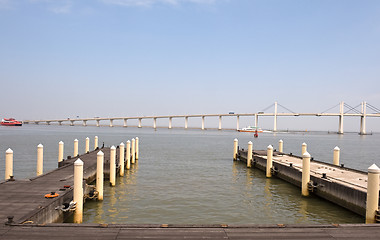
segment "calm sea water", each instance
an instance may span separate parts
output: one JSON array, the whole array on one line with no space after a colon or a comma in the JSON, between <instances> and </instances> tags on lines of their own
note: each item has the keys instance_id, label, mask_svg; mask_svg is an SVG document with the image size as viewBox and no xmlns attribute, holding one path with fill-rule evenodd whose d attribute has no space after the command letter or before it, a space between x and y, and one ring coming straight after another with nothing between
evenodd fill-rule
<instances>
[{"instance_id":1,"label":"calm sea water","mask_svg":"<svg viewBox=\"0 0 380 240\"><path fill-rule=\"evenodd\" d=\"M284 151L300 155L302 142L308 143L308 150L315 159L332 163L332 151L335 146L341 147L341 162L347 166L365 171L373 163L380 165L377 150L380 145L380 135L362 136L355 134L340 135L323 133L298 134L294 133L264 133L255 140L251 134L232 131L166 129L132 128L114 127L48 126L27 125L20 127L0 127L0 174L4 177L4 161L6 148L11 148L14 152L14 174L16 178L27 178L35 175L37 145L41 142L44 146L44 172L57 167L58 141L65 141L65 156L73 154L73 139L78 138L80 151L84 153L84 142L86 137L90 138L92 147L94 136L99 136L99 145L104 141L106 146L116 145L138 136L140 140L140 159L124 177L118 178L116 187L111 187L105 182L104 202L87 201L85 205L84 223L131 223L218 224L222 223L231 224L294 223L298 224L353 223L364 222L363 218L331 203L316 197L301 197L299 189L280 179L267 179L262 171L255 169L247 169L244 164L232 161L233 138L238 138L240 147L245 148L250 140L254 142L254 149L265 149L271 143L276 149L279 138L284 141Z\"/></svg>"}]
</instances>

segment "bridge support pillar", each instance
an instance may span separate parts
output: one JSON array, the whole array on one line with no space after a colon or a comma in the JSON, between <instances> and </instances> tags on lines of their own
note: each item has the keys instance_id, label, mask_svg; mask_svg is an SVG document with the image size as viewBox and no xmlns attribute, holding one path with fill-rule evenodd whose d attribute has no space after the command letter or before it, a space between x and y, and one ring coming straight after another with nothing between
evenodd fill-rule
<instances>
[{"instance_id":1,"label":"bridge support pillar","mask_svg":"<svg viewBox=\"0 0 380 240\"><path fill-rule=\"evenodd\" d=\"M153 118L153 128L156 129L157 127L156 123L157 119L158 118Z\"/></svg>"},{"instance_id":2,"label":"bridge support pillar","mask_svg":"<svg viewBox=\"0 0 380 240\"><path fill-rule=\"evenodd\" d=\"M340 112L339 121L339 125L338 134L342 134L344 133L343 130L343 122L344 106L344 102L341 102L340 105Z\"/></svg>"},{"instance_id":3,"label":"bridge support pillar","mask_svg":"<svg viewBox=\"0 0 380 240\"><path fill-rule=\"evenodd\" d=\"M61 125L62 125L62 121L58 121L58 124Z\"/></svg>"},{"instance_id":4,"label":"bridge support pillar","mask_svg":"<svg viewBox=\"0 0 380 240\"><path fill-rule=\"evenodd\" d=\"M70 122L70 126L74 126L74 120L70 120L71 124Z\"/></svg>"},{"instance_id":5,"label":"bridge support pillar","mask_svg":"<svg viewBox=\"0 0 380 240\"><path fill-rule=\"evenodd\" d=\"M189 128L188 127L188 117L185 117L185 129Z\"/></svg>"},{"instance_id":6,"label":"bridge support pillar","mask_svg":"<svg viewBox=\"0 0 380 240\"><path fill-rule=\"evenodd\" d=\"M87 120L83 120L83 126L87 126Z\"/></svg>"},{"instance_id":7,"label":"bridge support pillar","mask_svg":"<svg viewBox=\"0 0 380 240\"><path fill-rule=\"evenodd\" d=\"M50 121L46 121L47 125L50 125Z\"/></svg>"},{"instance_id":8,"label":"bridge support pillar","mask_svg":"<svg viewBox=\"0 0 380 240\"><path fill-rule=\"evenodd\" d=\"M376 219L376 211L378 210L379 198L379 183L380 169L374 164L368 168L368 175L367 192L366 213L366 223L374 223L376 222L375 217Z\"/></svg>"},{"instance_id":9,"label":"bridge support pillar","mask_svg":"<svg viewBox=\"0 0 380 240\"><path fill-rule=\"evenodd\" d=\"M124 122L123 127L127 127L127 119L124 119Z\"/></svg>"},{"instance_id":10,"label":"bridge support pillar","mask_svg":"<svg viewBox=\"0 0 380 240\"><path fill-rule=\"evenodd\" d=\"M239 130L239 114L237 117L237 121L236 130Z\"/></svg>"},{"instance_id":11,"label":"bridge support pillar","mask_svg":"<svg viewBox=\"0 0 380 240\"><path fill-rule=\"evenodd\" d=\"M110 119L110 125L108 126L113 127L113 119Z\"/></svg>"},{"instance_id":12,"label":"bridge support pillar","mask_svg":"<svg viewBox=\"0 0 380 240\"><path fill-rule=\"evenodd\" d=\"M169 129L173 128L172 127L172 117L169 117Z\"/></svg>"},{"instance_id":13,"label":"bridge support pillar","mask_svg":"<svg viewBox=\"0 0 380 240\"><path fill-rule=\"evenodd\" d=\"M366 102L362 102L362 115L360 121L360 135L365 135L366 133L366 107L367 103Z\"/></svg>"},{"instance_id":14,"label":"bridge support pillar","mask_svg":"<svg viewBox=\"0 0 380 240\"><path fill-rule=\"evenodd\" d=\"M142 128L142 120L140 117L138 120L138 128Z\"/></svg>"},{"instance_id":15,"label":"bridge support pillar","mask_svg":"<svg viewBox=\"0 0 380 240\"><path fill-rule=\"evenodd\" d=\"M202 126L201 127L203 131L205 128L205 116L202 116Z\"/></svg>"},{"instance_id":16,"label":"bridge support pillar","mask_svg":"<svg viewBox=\"0 0 380 240\"><path fill-rule=\"evenodd\" d=\"M100 120L96 120L96 126L99 127L100 125Z\"/></svg>"},{"instance_id":17,"label":"bridge support pillar","mask_svg":"<svg viewBox=\"0 0 380 240\"><path fill-rule=\"evenodd\" d=\"M222 116L219 116L219 123L218 130L221 130L222 128Z\"/></svg>"}]
</instances>

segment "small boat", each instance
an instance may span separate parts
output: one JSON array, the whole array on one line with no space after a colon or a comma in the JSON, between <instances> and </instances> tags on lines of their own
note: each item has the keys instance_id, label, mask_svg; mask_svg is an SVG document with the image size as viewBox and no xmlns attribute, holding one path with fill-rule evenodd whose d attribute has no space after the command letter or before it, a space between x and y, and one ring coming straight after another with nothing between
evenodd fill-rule
<instances>
[{"instance_id":1,"label":"small boat","mask_svg":"<svg viewBox=\"0 0 380 240\"><path fill-rule=\"evenodd\" d=\"M261 128L252 126L248 126L248 127L240 129L237 130L240 132L249 132L262 133L263 131Z\"/></svg>"},{"instance_id":2,"label":"small boat","mask_svg":"<svg viewBox=\"0 0 380 240\"><path fill-rule=\"evenodd\" d=\"M0 125L5 126L22 126L22 122L18 121L13 118L5 118L1 120Z\"/></svg>"}]
</instances>

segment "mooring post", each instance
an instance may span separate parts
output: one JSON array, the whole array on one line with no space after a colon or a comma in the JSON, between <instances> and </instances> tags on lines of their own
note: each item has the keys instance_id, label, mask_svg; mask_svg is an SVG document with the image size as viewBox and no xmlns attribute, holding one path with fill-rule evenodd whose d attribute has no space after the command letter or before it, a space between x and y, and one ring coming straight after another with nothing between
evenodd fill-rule
<instances>
[{"instance_id":1,"label":"mooring post","mask_svg":"<svg viewBox=\"0 0 380 240\"><path fill-rule=\"evenodd\" d=\"M104 153L101 151L100 150L97 154L97 167L96 184L96 190L98 193L98 200L103 200L103 190L104 174L103 170L104 158Z\"/></svg>"},{"instance_id":2,"label":"mooring post","mask_svg":"<svg viewBox=\"0 0 380 240\"><path fill-rule=\"evenodd\" d=\"M76 202L76 208L74 214L74 223L82 223L83 219L83 162L82 160L78 158L74 163L74 186L73 201Z\"/></svg>"},{"instance_id":3,"label":"mooring post","mask_svg":"<svg viewBox=\"0 0 380 240\"><path fill-rule=\"evenodd\" d=\"M272 178L272 175L271 171L273 163L272 164L273 156L273 146L271 145L270 144L267 148L267 156L266 173L266 177L270 178L271 176Z\"/></svg>"},{"instance_id":4,"label":"mooring post","mask_svg":"<svg viewBox=\"0 0 380 240\"><path fill-rule=\"evenodd\" d=\"M303 157L302 166L302 196L309 196L308 185L310 181L310 158L311 158L310 154L306 151L302 156Z\"/></svg>"},{"instance_id":5,"label":"mooring post","mask_svg":"<svg viewBox=\"0 0 380 240\"><path fill-rule=\"evenodd\" d=\"M126 169L130 169L131 159L131 143L129 139L126 144Z\"/></svg>"},{"instance_id":6,"label":"mooring post","mask_svg":"<svg viewBox=\"0 0 380 240\"><path fill-rule=\"evenodd\" d=\"M247 167L249 168L251 167L252 157L253 145L252 141L250 141L248 142L247 157Z\"/></svg>"},{"instance_id":7,"label":"mooring post","mask_svg":"<svg viewBox=\"0 0 380 240\"><path fill-rule=\"evenodd\" d=\"M116 150L115 146L112 146L110 149L110 180L110 184L111 186L115 186L116 182Z\"/></svg>"},{"instance_id":8,"label":"mooring post","mask_svg":"<svg viewBox=\"0 0 380 240\"><path fill-rule=\"evenodd\" d=\"M98 147L98 136L95 136L94 141L94 149L95 151Z\"/></svg>"},{"instance_id":9,"label":"mooring post","mask_svg":"<svg viewBox=\"0 0 380 240\"><path fill-rule=\"evenodd\" d=\"M90 141L89 137L86 137L85 146L85 153L89 153L89 149Z\"/></svg>"},{"instance_id":10,"label":"mooring post","mask_svg":"<svg viewBox=\"0 0 380 240\"><path fill-rule=\"evenodd\" d=\"M41 144L40 143L37 147L37 166L36 175L38 176L43 174L43 145Z\"/></svg>"},{"instance_id":11,"label":"mooring post","mask_svg":"<svg viewBox=\"0 0 380 240\"><path fill-rule=\"evenodd\" d=\"M340 160L340 149L337 145L334 149L333 156L333 164L337 166L339 166L340 162L339 164Z\"/></svg>"},{"instance_id":12,"label":"mooring post","mask_svg":"<svg viewBox=\"0 0 380 240\"><path fill-rule=\"evenodd\" d=\"M368 173L367 192L366 213L366 223L375 223L376 221L375 217L376 215L376 211L378 210L379 198L379 182L380 170L375 163L368 168Z\"/></svg>"},{"instance_id":13,"label":"mooring post","mask_svg":"<svg viewBox=\"0 0 380 240\"><path fill-rule=\"evenodd\" d=\"M13 174L13 150L9 148L6 150L5 165L5 180L7 180L11 178L11 176L15 176Z\"/></svg>"},{"instance_id":14,"label":"mooring post","mask_svg":"<svg viewBox=\"0 0 380 240\"><path fill-rule=\"evenodd\" d=\"M302 157L304 153L307 152L307 144L304 142L302 145L301 152Z\"/></svg>"},{"instance_id":15,"label":"mooring post","mask_svg":"<svg viewBox=\"0 0 380 240\"><path fill-rule=\"evenodd\" d=\"M283 150L283 140L281 140L283 139L279 140L279 152L281 152L282 154Z\"/></svg>"},{"instance_id":16,"label":"mooring post","mask_svg":"<svg viewBox=\"0 0 380 240\"><path fill-rule=\"evenodd\" d=\"M120 161L119 159L120 167L120 173L119 171L120 176L124 176L124 157L125 147L124 143L120 143L119 149L120 151Z\"/></svg>"},{"instance_id":17,"label":"mooring post","mask_svg":"<svg viewBox=\"0 0 380 240\"><path fill-rule=\"evenodd\" d=\"M235 160L237 160L238 152L238 139L236 138L234 139L233 152L233 160L237 161Z\"/></svg>"},{"instance_id":18,"label":"mooring post","mask_svg":"<svg viewBox=\"0 0 380 240\"><path fill-rule=\"evenodd\" d=\"M61 141L59 143L58 159L58 163L62 162L63 161L64 151L64 143L65 142Z\"/></svg>"},{"instance_id":19,"label":"mooring post","mask_svg":"<svg viewBox=\"0 0 380 240\"><path fill-rule=\"evenodd\" d=\"M135 162L135 152L136 154L135 149L135 140L133 137L131 145L131 163L134 164Z\"/></svg>"},{"instance_id":20,"label":"mooring post","mask_svg":"<svg viewBox=\"0 0 380 240\"><path fill-rule=\"evenodd\" d=\"M139 157L139 139L137 136L135 139L135 160L137 161Z\"/></svg>"},{"instance_id":21,"label":"mooring post","mask_svg":"<svg viewBox=\"0 0 380 240\"><path fill-rule=\"evenodd\" d=\"M79 155L78 152L78 139L75 139L74 142L74 151L73 156L75 157Z\"/></svg>"}]
</instances>

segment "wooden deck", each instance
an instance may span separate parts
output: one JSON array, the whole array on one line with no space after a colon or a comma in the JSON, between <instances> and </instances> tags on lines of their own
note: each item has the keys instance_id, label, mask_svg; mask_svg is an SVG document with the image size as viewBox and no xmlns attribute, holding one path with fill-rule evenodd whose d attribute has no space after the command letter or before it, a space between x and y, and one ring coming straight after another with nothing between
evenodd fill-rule
<instances>
[{"instance_id":1,"label":"wooden deck","mask_svg":"<svg viewBox=\"0 0 380 240\"><path fill-rule=\"evenodd\" d=\"M16 226L0 226L0 239L5 239L9 240L18 239L68 239L72 240L93 239L111 239L115 240L122 239L205 239L314 239L332 240L363 239L379 239L380 233L380 225L376 224L367 225L363 224L323 225L248 225L244 226L210 225L118 225L71 224L49 224L37 226L22 225Z\"/></svg>"},{"instance_id":2,"label":"wooden deck","mask_svg":"<svg viewBox=\"0 0 380 240\"><path fill-rule=\"evenodd\" d=\"M29 179L20 180L16 178L15 181L4 181L0 183L0 221L6 222L8 216L14 216L13 222L17 223L22 223L25 221L30 221L37 214L42 214L41 212L46 211L55 212L54 208L62 204L62 202L70 202L72 198L73 174L73 162L78 158L73 158L65 161L66 165L37 177ZM99 150L98 150L79 156L84 163L84 178L89 178L90 172L96 171L96 155ZM104 152L104 162L109 161L110 152L109 148L100 149ZM45 194L49 194L51 192L55 192L61 195L57 198L51 199L44 198ZM54 216L47 214L49 218ZM69 188L65 188L64 186L70 186ZM50 222L48 218L45 222Z\"/></svg>"}]
</instances>

